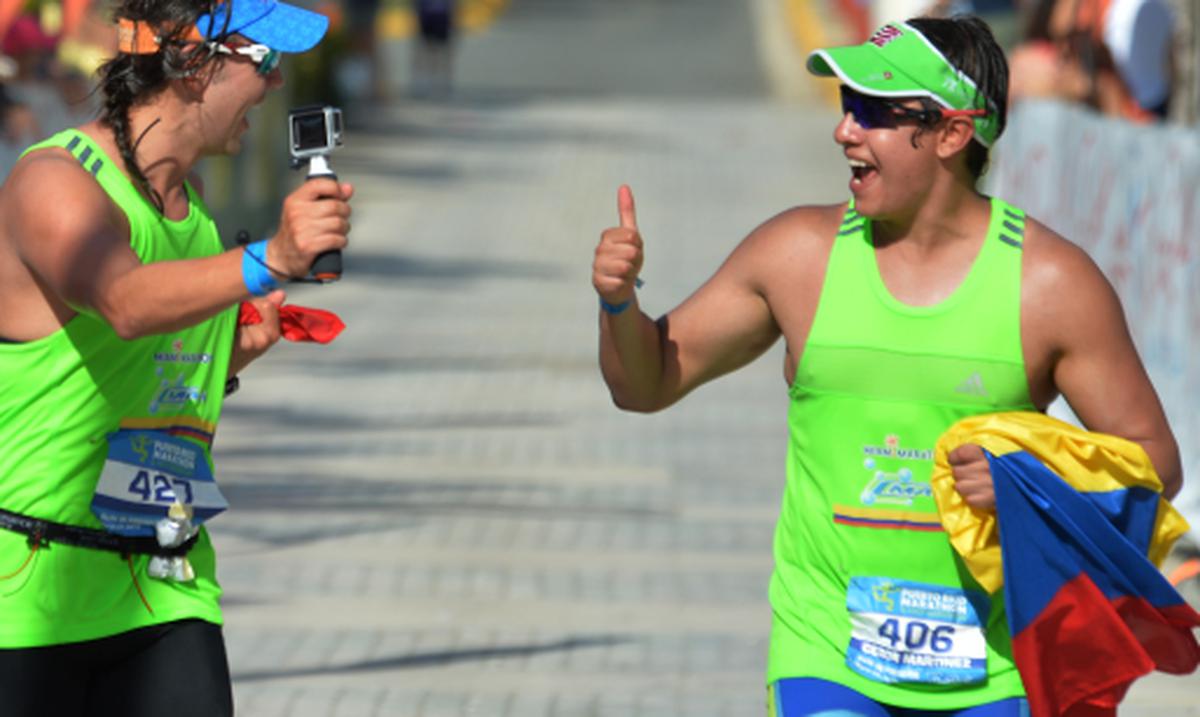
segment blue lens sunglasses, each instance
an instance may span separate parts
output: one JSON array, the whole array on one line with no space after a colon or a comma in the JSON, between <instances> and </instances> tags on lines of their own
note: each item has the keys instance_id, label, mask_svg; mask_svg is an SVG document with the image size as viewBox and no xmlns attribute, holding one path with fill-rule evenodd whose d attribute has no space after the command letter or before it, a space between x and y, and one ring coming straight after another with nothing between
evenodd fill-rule
<instances>
[{"instance_id":1,"label":"blue lens sunglasses","mask_svg":"<svg viewBox=\"0 0 1200 717\"><path fill-rule=\"evenodd\" d=\"M931 125L943 118L956 116L973 117L987 116L987 109L955 110L938 107L917 109L904 106L894 100L862 94L845 85L840 85L842 112L851 114L859 125L865 129L896 128L901 120L913 120L925 125Z\"/></svg>"}]
</instances>

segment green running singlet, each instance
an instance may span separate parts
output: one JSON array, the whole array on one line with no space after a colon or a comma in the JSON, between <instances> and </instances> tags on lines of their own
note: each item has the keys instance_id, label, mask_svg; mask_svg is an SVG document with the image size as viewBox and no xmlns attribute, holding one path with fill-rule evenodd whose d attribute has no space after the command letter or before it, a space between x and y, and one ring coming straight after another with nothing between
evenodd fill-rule
<instances>
[{"instance_id":1,"label":"green running singlet","mask_svg":"<svg viewBox=\"0 0 1200 717\"><path fill-rule=\"evenodd\" d=\"M790 393L787 482L775 538L775 568L770 587L773 623L767 680L808 677L839 683L884 704L943 711L1024 695L1011 655L1010 637L1000 595L988 596L965 571L942 530L929 484L935 440L958 419L974 414L1031 409L1020 336L1020 292L1024 213L992 198L988 234L965 279L948 299L921 308L900 303L887 290L876 264L870 221L848 208L830 256L819 303Z\"/></svg>"},{"instance_id":2,"label":"green running singlet","mask_svg":"<svg viewBox=\"0 0 1200 717\"><path fill-rule=\"evenodd\" d=\"M236 306L198 325L178 332L125 341L97 314L83 310L58 331L32 342L0 344L0 508L37 518L97 529L103 527L89 508L108 450L106 438L120 428L159 431L198 445L211 468L211 440L220 412L235 328ZM116 553L52 543L37 550L22 569L31 549L24 535L0 529L0 575L17 574L0 581L0 648L21 648L75 642L108 636L148 625L189 618L221 624L213 547L204 528L189 557L198 577L180 584L146 576L147 555L133 557L133 573L154 614L143 605L126 561ZM206 257L223 252L217 229L201 198L189 187L189 215L179 222L163 218L137 191L112 160L84 134L69 129L27 150L64 146L97 181L128 217L131 247L143 263Z\"/></svg>"}]
</instances>

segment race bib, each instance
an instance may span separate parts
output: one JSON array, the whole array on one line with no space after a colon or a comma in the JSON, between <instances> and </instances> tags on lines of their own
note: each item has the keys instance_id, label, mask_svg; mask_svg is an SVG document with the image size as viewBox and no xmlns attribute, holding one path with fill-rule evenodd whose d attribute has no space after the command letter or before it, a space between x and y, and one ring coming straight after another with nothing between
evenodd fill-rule
<instances>
[{"instance_id":1,"label":"race bib","mask_svg":"<svg viewBox=\"0 0 1200 717\"><path fill-rule=\"evenodd\" d=\"M190 441L154 430L121 430L109 436L109 452L92 501L92 511L110 532L128 536L155 536L155 526L177 504L191 514L191 524L198 525L229 507L214 480L203 449Z\"/></svg>"},{"instance_id":2,"label":"race bib","mask_svg":"<svg viewBox=\"0 0 1200 717\"><path fill-rule=\"evenodd\" d=\"M964 684L983 681L987 676L985 626L989 607L987 596L980 592L885 578L857 577L851 579L847 595L847 605L851 620L851 636L846 659L848 667L867 678L886 683Z\"/></svg>"}]
</instances>

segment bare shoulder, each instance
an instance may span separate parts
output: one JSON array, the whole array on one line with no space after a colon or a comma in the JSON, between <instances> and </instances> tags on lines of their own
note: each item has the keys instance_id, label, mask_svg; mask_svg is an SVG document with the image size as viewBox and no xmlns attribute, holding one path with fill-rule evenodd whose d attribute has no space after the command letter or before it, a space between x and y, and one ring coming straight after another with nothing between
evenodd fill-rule
<instances>
[{"instance_id":1,"label":"bare shoulder","mask_svg":"<svg viewBox=\"0 0 1200 717\"><path fill-rule=\"evenodd\" d=\"M735 251L730 260L741 262L754 268L754 273L765 280L783 275L794 275L797 270L805 272L823 271L831 247L845 212L846 204L834 205L812 205L792 207L766 220L752 231Z\"/></svg>"},{"instance_id":2,"label":"bare shoulder","mask_svg":"<svg viewBox=\"0 0 1200 717\"><path fill-rule=\"evenodd\" d=\"M70 262L82 252L96 252L107 240L119 241L128 234L125 218L97 181L68 152L57 147L48 147L25 156L15 165L0 194L0 215L4 220L4 234L8 243L23 263L44 277L53 265ZM57 211L46 211L51 203Z\"/></svg>"},{"instance_id":3,"label":"bare shoulder","mask_svg":"<svg viewBox=\"0 0 1200 717\"><path fill-rule=\"evenodd\" d=\"M814 248L813 244L828 246L837 232L845 213L846 204L832 205L809 205L792 207L775 215L762 223L747 237L747 243L760 243L777 249L781 245L793 251L801 251Z\"/></svg>"},{"instance_id":4,"label":"bare shoulder","mask_svg":"<svg viewBox=\"0 0 1200 717\"><path fill-rule=\"evenodd\" d=\"M1051 305L1064 302L1073 303L1081 299L1094 300L1112 292L1111 286L1100 269L1084 249L1031 217L1026 224L1022 278L1026 297Z\"/></svg>"},{"instance_id":5,"label":"bare shoulder","mask_svg":"<svg viewBox=\"0 0 1200 717\"><path fill-rule=\"evenodd\" d=\"M17 162L4 185L3 194L6 211L25 210L30 213L43 214L65 214L65 211L45 212L47 197L53 196L56 209L65 209L64 203L73 208L77 203L85 205L108 196L99 184L65 148L51 147L33 152L23 157Z\"/></svg>"},{"instance_id":6,"label":"bare shoulder","mask_svg":"<svg viewBox=\"0 0 1200 717\"><path fill-rule=\"evenodd\" d=\"M1119 297L1108 279L1084 249L1037 222L1028 222L1022 270L1022 321L1028 359L1038 364L1052 365L1058 356L1081 347L1116 344L1127 340L1127 322Z\"/></svg>"},{"instance_id":7,"label":"bare shoulder","mask_svg":"<svg viewBox=\"0 0 1200 717\"><path fill-rule=\"evenodd\" d=\"M9 239L17 244L19 252L31 251L40 254L65 241L81 240L107 228L121 228L122 219L105 191L74 157L62 148L47 148L26 155L14 167L0 194L0 213ZM53 197L53 211L49 211L48 197Z\"/></svg>"}]
</instances>

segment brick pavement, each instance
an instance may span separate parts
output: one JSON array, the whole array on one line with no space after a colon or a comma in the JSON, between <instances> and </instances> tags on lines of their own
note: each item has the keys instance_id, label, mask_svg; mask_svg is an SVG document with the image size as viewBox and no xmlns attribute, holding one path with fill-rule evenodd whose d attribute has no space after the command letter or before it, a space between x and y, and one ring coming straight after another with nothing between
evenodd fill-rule
<instances>
[{"instance_id":1,"label":"brick pavement","mask_svg":"<svg viewBox=\"0 0 1200 717\"><path fill-rule=\"evenodd\" d=\"M540 102L494 106L408 106L386 110L335 159L340 173L361 186L345 280L336 286L295 291L292 301L336 309L347 319L348 331L329 347L287 346L245 373L242 392L229 404L216 455L233 509L214 526L227 598L228 638L240 710L251 715L396 714L613 715L756 714L761 708L771 531L782 480L784 393L779 350L739 376L699 392L668 414L636 417L613 409L595 367L595 300L588 282L591 251L599 231L613 221L616 183L635 183L648 242L646 306L665 310L706 277L735 240L809 184L814 167L777 161L776 136L795 138L827 121L767 105ZM404 170L437 161L445 182L413 182ZM807 155L830 171L841 164L831 147Z\"/></svg>"}]
</instances>

